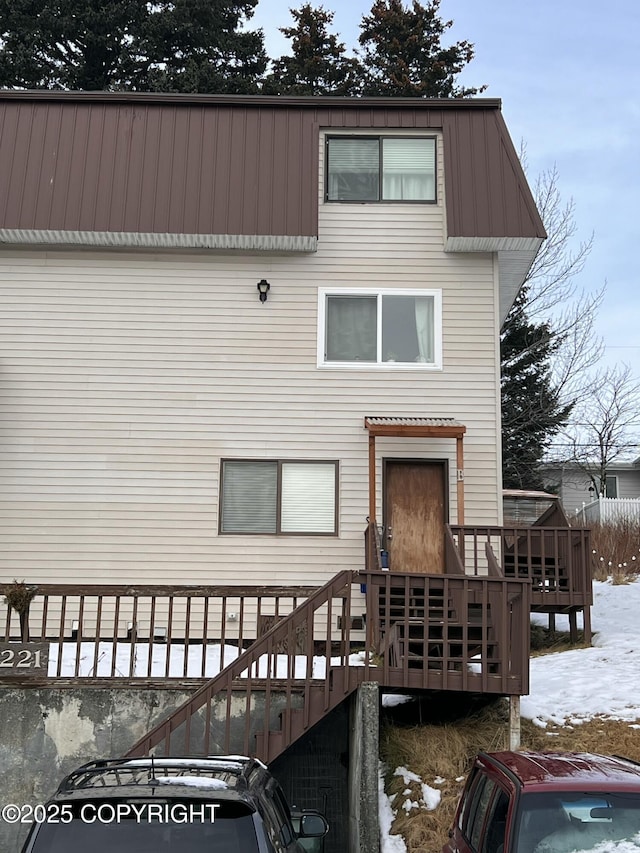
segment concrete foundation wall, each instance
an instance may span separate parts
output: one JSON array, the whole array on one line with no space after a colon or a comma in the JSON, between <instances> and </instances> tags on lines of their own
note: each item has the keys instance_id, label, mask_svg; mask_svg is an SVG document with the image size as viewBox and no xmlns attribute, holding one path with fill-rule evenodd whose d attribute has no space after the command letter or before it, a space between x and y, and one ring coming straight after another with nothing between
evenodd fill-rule
<instances>
[{"instance_id":1,"label":"concrete foundation wall","mask_svg":"<svg viewBox=\"0 0 640 853\"><path fill-rule=\"evenodd\" d=\"M45 802L67 773L84 763L95 759L121 756L144 734L191 695L189 690L137 688L19 688L3 687L0 691L0 806L10 803L21 805ZM16 853L29 829L29 825L9 824L0 821L0 850L4 853ZM239 693L232 701L232 732L236 726L240 739L244 733L245 696ZM216 744L216 727L223 731L226 701L223 708L212 714L212 752L221 751ZM172 753L184 752L179 730L172 744ZM272 696L273 717L277 719L279 704ZM198 735L198 722L197 718L191 736ZM260 702L260 694L253 694L253 702ZM242 740L232 752L241 752Z\"/></svg>"},{"instance_id":2,"label":"concrete foundation wall","mask_svg":"<svg viewBox=\"0 0 640 853\"><path fill-rule=\"evenodd\" d=\"M136 741L192 694L187 689L121 688L4 688L0 689L0 807L10 803L20 805L43 803L53 794L62 778L81 764L96 759L122 756ZM317 808L325 813L332 827L323 853L374 853L379 849L377 791L378 747L378 690L375 684L363 685L350 701L343 703L270 766L273 773L281 783L290 802L303 808ZM0 852L18 853L29 829L29 824L8 824L0 821ZM231 733L238 732L232 752L242 752L246 696L240 692L231 699ZM225 728L226 700L212 710L212 753L220 750L217 735ZM285 702L272 694L272 728L278 729L278 715ZM179 729L172 741L172 754L185 752ZM192 736L197 735L203 721L196 718L192 725ZM254 692L251 700L258 708L263 697ZM257 725L263 715L256 713Z\"/></svg>"}]
</instances>

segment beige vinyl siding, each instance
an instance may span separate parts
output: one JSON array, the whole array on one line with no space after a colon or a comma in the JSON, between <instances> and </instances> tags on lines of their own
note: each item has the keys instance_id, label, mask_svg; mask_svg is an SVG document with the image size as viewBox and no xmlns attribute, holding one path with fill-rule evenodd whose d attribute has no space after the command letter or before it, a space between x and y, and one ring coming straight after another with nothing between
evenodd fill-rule
<instances>
[{"instance_id":1,"label":"beige vinyl siding","mask_svg":"<svg viewBox=\"0 0 640 853\"><path fill-rule=\"evenodd\" d=\"M442 185L437 205L320 205L319 252L311 255L245 255L3 251L0 255L0 569L3 580L87 582L321 583L339 570L363 566L363 536L368 510L366 414L453 417L465 424L465 494L467 523L497 523L499 497L494 265L492 255L444 254ZM441 288L443 296L443 371L317 369L317 295L319 287ZM339 460L339 536L218 536L219 459L224 458ZM378 491L382 457L447 458L449 463L450 517L456 522L455 440L378 439ZM267 303L259 304L256 284L263 277L272 283Z\"/></svg>"}]
</instances>

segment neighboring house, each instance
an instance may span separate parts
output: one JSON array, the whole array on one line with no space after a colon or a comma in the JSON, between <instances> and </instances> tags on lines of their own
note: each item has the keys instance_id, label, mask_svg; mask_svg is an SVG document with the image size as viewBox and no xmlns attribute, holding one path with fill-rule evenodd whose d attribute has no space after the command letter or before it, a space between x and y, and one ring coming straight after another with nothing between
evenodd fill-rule
<instances>
[{"instance_id":1,"label":"neighboring house","mask_svg":"<svg viewBox=\"0 0 640 853\"><path fill-rule=\"evenodd\" d=\"M367 515L392 528L391 569L441 572L444 522L497 525L502 519L498 331L545 233L496 100L416 100L195 96L40 91L0 94L0 249L3 495L2 575L34 582L191 583L323 583L339 570L360 568ZM364 424L366 418L386 418L387 429Z\"/></svg>"},{"instance_id":2,"label":"neighboring house","mask_svg":"<svg viewBox=\"0 0 640 853\"><path fill-rule=\"evenodd\" d=\"M582 466L569 462L564 463L546 463L543 468L543 475L546 486L559 496L566 512L571 517L582 512L583 507L597 501L600 495L600 479L597 465L593 465L593 476ZM618 501L618 506L622 508L623 502L640 500L640 457L632 461L617 461L607 466L607 470L604 497Z\"/></svg>"}]
</instances>

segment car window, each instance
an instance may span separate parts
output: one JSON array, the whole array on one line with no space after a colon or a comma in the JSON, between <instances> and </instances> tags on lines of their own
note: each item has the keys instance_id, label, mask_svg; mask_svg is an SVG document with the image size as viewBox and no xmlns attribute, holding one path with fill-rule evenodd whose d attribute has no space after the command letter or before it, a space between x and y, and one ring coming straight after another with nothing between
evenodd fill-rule
<instances>
[{"instance_id":1,"label":"car window","mask_svg":"<svg viewBox=\"0 0 640 853\"><path fill-rule=\"evenodd\" d=\"M465 837L469 836L467 830L469 822L469 816L471 813L477 789L479 774L478 768L474 768L469 777L463 793L463 801L459 810L458 825Z\"/></svg>"},{"instance_id":2,"label":"car window","mask_svg":"<svg viewBox=\"0 0 640 853\"><path fill-rule=\"evenodd\" d=\"M276 849L285 849L294 842L294 837L290 819L290 812L280 788L275 781L271 780L265 789L264 796L260 798L259 807L267 828L268 833L273 844Z\"/></svg>"},{"instance_id":3,"label":"car window","mask_svg":"<svg viewBox=\"0 0 640 853\"><path fill-rule=\"evenodd\" d=\"M30 853L68 853L73 850L95 853L172 853L239 853L258 853L258 849L253 814L244 803L226 803L216 810L214 819L182 821L126 818L117 820L108 820L110 812L107 807L101 812L105 820L93 819L98 813L97 809L102 805L111 807L113 803L92 803L84 801L74 803L74 818L68 823L49 823L40 825L32 844L26 848ZM188 808L198 804L191 801L182 804ZM178 801L171 801L171 807Z\"/></svg>"},{"instance_id":4,"label":"car window","mask_svg":"<svg viewBox=\"0 0 640 853\"><path fill-rule=\"evenodd\" d=\"M471 845L474 850L479 850L482 831L486 819L488 807L496 788L496 783L486 777L482 777L479 784L475 807L470 817L469 833L468 837Z\"/></svg>"},{"instance_id":5,"label":"car window","mask_svg":"<svg viewBox=\"0 0 640 853\"><path fill-rule=\"evenodd\" d=\"M482 844L482 853L502 853L504 849L504 845L506 830L507 817L509 806L509 799L508 795L505 791L498 787L490 807Z\"/></svg>"},{"instance_id":6,"label":"car window","mask_svg":"<svg viewBox=\"0 0 640 853\"><path fill-rule=\"evenodd\" d=\"M606 841L629 841L640 847L640 794L626 794L560 791L552 793L530 794L522 798L518 838L517 853L567 853L571 850L588 850Z\"/></svg>"}]
</instances>

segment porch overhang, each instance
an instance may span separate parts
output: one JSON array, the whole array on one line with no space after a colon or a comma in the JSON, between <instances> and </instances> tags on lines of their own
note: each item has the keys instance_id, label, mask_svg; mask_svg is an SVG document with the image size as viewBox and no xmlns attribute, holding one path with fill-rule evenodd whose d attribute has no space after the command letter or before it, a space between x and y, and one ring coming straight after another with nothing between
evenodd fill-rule
<instances>
[{"instance_id":1,"label":"porch overhang","mask_svg":"<svg viewBox=\"0 0 640 853\"><path fill-rule=\"evenodd\" d=\"M447 438L456 439L456 450L457 512L458 524L464 524L464 471L463 438L467 427L452 418L424 418L392 416L364 416L364 426L369 434L369 517L371 521L376 521L376 458L375 441L377 436L386 437Z\"/></svg>"}]
</instances>

